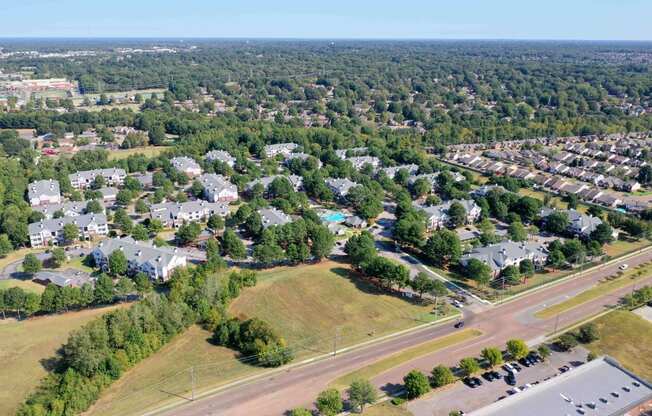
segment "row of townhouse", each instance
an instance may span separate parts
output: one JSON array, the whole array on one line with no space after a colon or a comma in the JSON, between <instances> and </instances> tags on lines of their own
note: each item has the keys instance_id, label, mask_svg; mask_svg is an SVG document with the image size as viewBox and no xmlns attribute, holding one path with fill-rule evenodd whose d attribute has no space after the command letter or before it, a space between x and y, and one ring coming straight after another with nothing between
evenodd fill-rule
<instances>
[{"instance_id":1,"label":"row of townhouse","mask_svg":"<svg viewBox=\"0 0 652 416\"><path fill-rule=\"evenodd\" d=\"M270 208L262 208L257 211L261 218L262 225L264 229L274 226L281 226L293 222L290 216L277 209L277 208L272 207Z\"/></svg>"},{"instance_id":2,"label":"row of townhouse","mask_svg":"<svg viewBox=\"0 0 652 416\"><path fill-rule=\"evenodd\" d=\"M76 226L79 232L79 238L84 239L88 239L95 236L100 236L107 235L109 231L107 220L105 215L101 214L85 214L83 215L45 220L29 224L28 229L31 247L43 247L51 244L55 246L64 242L63 233L64 226L67 224L72 224Z\"/></svg>"},{"instance_id":3,"label":"row of townhouse","mask_svg":"<svg viewBox=\"0 0 652 416\"><path fill-rule=\"evenodd\" d=\"M415 204L416 208L424 212L426 216L426 224L428 231L437 230L448 226L450 222L450 217L448 214L449 209L453 203L460 203L465 210L466 214L466 224L470 224L475 222L480 218L481 212L481 208L472 200L449 200L439 205L431 206L426 206Z\"/></svg>"},{"instance_id":4,"label":"row of townhouse","mask_svg":"<svg viewBox=\"0 0 652 416\"><path fill-rule=\"evenodd\" d=\"M202 201L189 201L184 203L174 202L169 202L150 205L150 218L159 220L167 228L178 227L187 222L195 222L204 220L213 215L218 215L225 218L229 212L229 206L225 203L221 203Z\"/></svg>"},{"instance_id":5,"label":"row of townhouse","mask_svg":"<svg viewBox=\"0 0 652 416\"><path fill-rule=\"evenodd\" d=\"M42 214L45 219L51 219L56 216L63 217L75 217L87 213L86 208L88 203L85 201L77 202L79 201L70 201L66 202L58 203L34 207L33 210Z\"/></svg>"},{"instance_id":6,"label":"row of townhouse","mask_svg":"<svg viewBox=\"0 0 652 416\"><path fill-rule=\"evenodd\" d=\"M540 213L543 220L545 222L547 218L554 213L558 212L565 213L569 220L568 232L578 237L586 238L590 237L591 233L603 222L600 218L590 215L584 214L574 209L566 210L560 210L548 208L543 208ZM615 240L618 236L618 233L614 229L612 236Z\"/></svg>"},{"instance_id":7,"label":"row of townhouse","mask_svg":"<svg viewBox=\"0 0 652 416\"><path fill-rule=\"evenodd\" d=\"M283 157L287 157L297 149L299 145L292 143L280 143L276 144L272 144L264 146L263 150L263 154L264 154L266 158L270 158L274 157L278 155L282 155Z\"/></svg>"},{"instance_id":8,"label":"row of townhouse","mask_svg":"<svg viewBox=\"0 0 652 416\"><path fill-rule=\"evenodd\" d=\"M263 188L266 193L274 180L283 178L287 180L293 188L295 192L302 189L303 183L303 177L296 175L272 175L253 180L247 183L245 189L248 193L252 191L256 185L260 184Z\"/></svg>"},{"instance_id":9,"label":"row of townhouse","mask_svg":"<svg viewBox=\"0 0 652 416\"><path fill-rule=\"evenodd\" d=\"M185 156L178 156L180 157L175 157L170 160L171 163L174 168L175 169L191 178L197 177L202 174L202 170L200 165L193 159L189 157Z\"/></svg>"},{"instance_id":10,"label":"row of townhouse","mask_svg":"<svg viewBox=\"0 0 652 416\"><path fill-rule=\"evenodd\" d=\"M115 238L102 241L91 253L94 259L96 266L105 272L109 270L109 257L114 251L119 250L123 252L127 260L128 268L128 273L133 275L139 272L145 272L152 280L159 281L167 281L173 270L179 267L185 267L187 263L186 256L182 254L176 249L161 248L143 243L137 242L130 238Z\"/></svg>"},{"instance_id":11,"label":"row of townhouse","mask_svg":"<svg viewBox=\"0 0 652 416\"><path fill-rule=\"evenodd\" d=\"M62 201L59 182L50 178L49 180L41 180L33 182L28 185L28 198L30 205L34 207L51 204L56 204Z\"/></svg>"},{"instance_id":12,"label":"row of townhouse","mask_svg":"<svg viewBox=\"0 0 652 416\"><path fill-rule=\"evenodd\" d=\"M103 177L106 184L112 186L118 186L122 185L127 175L125 170L120 168L107 168L105 169L97 169L85 171L80 171L69 175L69 179L72 187L76 189L84 189L88 187L92 184L96 177L100 176Z\"/></svg>"},{"instance_id":13,"label":"row of townhouse","mask_svg":"<svg viewBox=\"0 0 652 416\"><path fill-rule=\"evenodd\" d=\"M540 268L544 266L548 258L548 250L542 243L530 242L521 242L505 241L503 242L482 247L477 247L465 254L460 259L460 265L466 267L471 259L475 259L489 266L491 273L494 278L499 276L502 270L509 266L518 266L522 261L527 259L532 261L536 268Z\"/></svg>"},{"instance_id":14,"label":"row of townhouse","mask_svg":"<svg viewBox=\"0 0 652 416\"><path fill-rule=\"evenodd\" d=\"M204 197L210 202L227 202L236 201L238 198L238 191L237 186L230 182L227 178L222 175L211 173L206 173L197 178L204 188Z\"/></svg>"},{"instance_id":15,"label":"row of townhouse","mask_svg":"<svg viewBox=\"0 0 652 416\"><path fill-rule=\"evenodd\" d=\"M333 193L338 199L342 200L346 198L352 188L359 186L359 184L350 180L346 178L326 178L325 182L327 186Z\"/></svg>"}]
</instances>

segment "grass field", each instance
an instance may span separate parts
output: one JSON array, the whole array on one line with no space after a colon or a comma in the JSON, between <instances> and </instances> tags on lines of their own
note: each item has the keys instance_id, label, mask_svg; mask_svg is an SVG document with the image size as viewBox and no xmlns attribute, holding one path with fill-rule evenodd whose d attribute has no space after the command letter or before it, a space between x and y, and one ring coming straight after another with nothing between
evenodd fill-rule
<instances>
[{"instance_id":1,"label":"grass field","mask_svg":"<svg viewBox=\"0 0 652 416\"><path fill-rule=\"evenodd\" d=\"M370 334L376 336L414 326L436 319L431 306L413 304L403 299L380 293L371 285L351 279L346 265L326 261L321 264L279 268L259 273L258 286L244 290L230 308L232 313L243 318L255 316L267 320L288 340L289 344L300 348L296 355L298 359L331 351L336 328L339 327L338 345L343 346L370 339ZM209 389L266 370L242 364L234 351L211 344L208 340L211 334L196 326L179 336L155 355L138 364L105 392L89 414L106 416L140 414L144 411L188 395L190 390L190 367L195 365L195 385L198 391Z\"/></svg>"},{"instance_id":2,"label":"grass field","mask_svg":"<svg viewBox=\"0 0 652 416\"><path fill-rule=\"evenodd\" d=\"M366 408L362 414L364 416L412 416L412 413L410 412L402 406L396 406L388 402L385 402L380 404L372 406Z\"/></svg>"},{"instance_id":3,"label":"grass field","mask_svg":"<svg viewBox=\"0 0 652 416\"><path fill-rule=\"evenodd\" d=\"M109 152L109 160L117 160L124 159L132 155L141 154L149 158L154 157L159 155L165 151L170 149L172 146L149 146L145 147L142 147L127 149L114 150Z\"/></svg>"},{"instance_id":4,"label":"grass field","mask_svg":"<svg viewBox=\"0 0 652 416\"><path fill-rule=\"evenodd\" d=\"M613 357L626 368L647 380L652 380L652 323L629 311L614 311L593 321L598 327L600 339L588 345L587 348L599 355L605 354Z\"/></svg>"},{"instance_id":5,"label":"grass field","mask_svg":"<svg viewBox=\"0 0 652 416\"><path fill-rule=\"evenodd\" d=\"M547 319L605 295L632 284L638 281L649 277L652 272L652 265L647 264L637 267L626 272L621 276L613 279L604 281L597 284L591 288L563 302L550 306L535 313L536 318Z\"/></svg>"},{"instance_id":6,"label":"grass field","mask_svg":"<svg viewBox=\"0 0 652 416\"><path fill-rule=\"evenodd\" d=\"M45 286L31 281L32 280L10 279L0 280L0 289L7 289L13 287L19 287L26 291L30 291L36 293L41 293L45 290Z\"/></svg>"},{"instance_id":7,"label":"grass field","mask_svg":"<svg viewBox=\"0 0 652 416\"><path fill-rule=\"evenodd\" d=\"M122 415L141 414L146 410L176 399L180 396L188 398L191 387L190 367L195 366L195 384L201 388L208 386L215 387L234 379L265 370L240 363L236 358L236 352L226 348L216 346L206 341L212 334L196 326L190 328L187 332L178 336L158 352L131 369L119 380L103 393L100 399L87 414L94 415Z\"/></svg>"},{"instance_id":8,"label":"grass field","mask_svg":"<svg viewBox=\"0 0 652 416\"><path fill-rule=\"evenodd\" d=\"M632 241L618 240L605 246L604 250L606 255L613 257L617 257L625 254L639 250L645 247L650 245L650 241L646 239L641 239Z\"/></svg>"},{"instance_id":9,"label":"grass field","mask_svg":"<svg viewBox=\"0 0 652 416\"><path fill-rule=\"evenodd\" d=\"M70 332L80 327L94 318L110 310L123 305L109 307L35 318L24 321L17 321L10 319L4 321L0 320L0 360L2 367L0 374L0 385L5 386L0 391L0 414L5 415L13 414L18 406L46 374L47 360L54 356L56 352L67 339Z\"/></svg>"},{"instance_id":10,"label":"grass field","mask_svg":"<svg viewBox=\"0 0 652 416\"><path fill-rule=\"evenodd\" d=\"M11 252L0 259L0 270L2 270L9 264L22 259L26 255L30 253L36 253L44 251L43 249L24 248Z\"/></svg>"},{"instance_id":11,"label":"grass field","mask_svg":"<svg viewBox=\"0 0 652 416\"><path fill-rule=\"evenodd\" d=\"M543 201L546 194L546 192L541 191L528 188L521 188L518 193L525 196L530 196ZM568 204L559 197L551 194L552 198L552 206L556 207L560 209L567 209ZM577 208L578 211L584 213L588 210L588 206L582 203L578 203Z\"/></svg>"},{"instance_id":12,"label":"grass field","mask_svg":"<svg viewBox=\"0 0 652 416\"><path fill-rule=\"evenodd\" d=\"M337 379L331 383L331 387L343 390L347 388L353 381L360 378L365 379L371 379L399 365L417 358L462 342L481 335L481 331L473 329L467 329L462 331L426 342L387 357L380 360L372 364L350 373Z\"/></svg>"},{"instance_id":13,"label":"grass field","mask_svg":"<svg viewBox=\"0 0 652 416\"><path fill-rule=\"evenodd\" d=\"M290 345L302 346L306 349L298 355L331 352L336 335L338 346L351 345L381 335L401 330L437 319L431 305L423 305L409 302L405 299L382 292L372 285L354 276L347 265L326 261L319 264L278 269L260 274L258 286L246 290L232 303L231 312L241 318L256 317L266 320L286 338Z\"/></svg>"}]
</instances>

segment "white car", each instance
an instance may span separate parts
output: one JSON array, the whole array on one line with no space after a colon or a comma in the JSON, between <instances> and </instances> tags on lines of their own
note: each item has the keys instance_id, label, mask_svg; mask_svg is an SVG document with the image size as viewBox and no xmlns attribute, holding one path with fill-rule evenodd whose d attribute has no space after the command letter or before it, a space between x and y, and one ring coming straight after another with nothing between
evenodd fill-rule
<instances>
[{"instance_id":1,"label":"white car","mask_svg":"<svg viewBox=\"0 0 652 416\"><path fill-rule=\"evenodd\" d=\"M455 299L451 301L452 305L458 308L462 309L464 306L461 302Z\"/></svg>"},{"instance_id":2,"label":"white car","mask_svg":"<svg viewBox=\"0 0 652 416\"><path fill-rule=\"evenodd\" d=\"M625 270L629 267L628 264L623 264L619 266L620 271L621 270Z\"/></svg>"}]
</instances>

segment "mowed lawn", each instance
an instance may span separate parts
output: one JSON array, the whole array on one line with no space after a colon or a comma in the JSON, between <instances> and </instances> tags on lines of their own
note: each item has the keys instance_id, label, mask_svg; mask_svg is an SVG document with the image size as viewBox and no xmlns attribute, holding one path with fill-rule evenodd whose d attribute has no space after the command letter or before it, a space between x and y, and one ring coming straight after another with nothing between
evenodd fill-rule
<instances>
[{"instance_id":1,"label":"mowed lawn","mask_svg":"<svg viewBox=\"0 0 652 416\"><path fill-rule=\"evenodd\" d=\"M67 313L59 315L45 316L22 321L17 321L10 319L4 321L0 320L0 383L3 387L0 391L0 415L12 415L18 406L47 373L43 365L49 358L54 357L56 352L66 341L70 332L79 328L94 318L122 305L108 307Z\"/></svg>"},{"instance_id":2,"label":"mowed lawn","mask_svg":"<svg viewBox=\"0 0 652 416\"><path fill-rule=\"evenodd\" d=\"M350 280L348 265L326 261L320 264L278 268L260 273L257 287L245 289L230 307L230 312L242 318L255 316L268 321L294 346L298 346L297 360L309 356L331 351L337 331L339 347L370 339L375 336L403 329L436 319L431 313L433 307L413 304L401 298L381 293L371 285L356 279ZM105 392L88 414L95 416L134 415L160 407L181 397L190 397L191 379L190 368L195 366L195 386L197 392L205 391L244 377L250 376L267 370L244 364L237 360L237 352L209 343L210 333L198 327L192 327L156 353L130 370Z\"/></svg>"},{"instance_id":3,"label":"mowed lawn","mask_svg":"<svg viewBox=\"0 0 652 416\"><path fill-rule=\"evenodd\" d=\"M610 313L595 320L600 336L599 340L588 345L589 349L599 355L605 354L613 357L626 368L647 380L652 380L652 323L631 312L618 310Z\"/></svg>"},{"instance_id":4,"label":"mowed lawn","mask_svg":"<svg viewBox=\"0 0 652 416\"><path fill-rule=\"evenodd\" d=\"M153 355L126 372L120 379L106 390L95 405L87 413L91 415L138 415L158 407L182 397L190 397L191 385L190 367L195 367L195 385L198 390L218 386L237 378L265 370L240 363L236 358L237 353L229 349L213 345L208 340L212 334L196 326L193 326Z\"/></svg>"},{"instance_id":5,"label":"mowed lawn","mask_svg":"<svg viewBox=\"0 0 652 416\"><path fill-rule=\"evenodd\" d=\"M340 347L365 341L375 337L436 320L432 305L422 305L394 295L390 295L357 277L347 264L325 261L319 264L282 268L260 274L257 286L243 291L230 308L231 313L242 318L256 317L267 321L283 335L290 345L302 347L298 355L331 352L335 343Z\"/></svg>"},{"instance_id":6,"label":"mowed lawn","mask_svg":"<svg viewBox=\"0 0 652 416\"><path fill-rule=\"evenodd\" d=\"M37 293L41 293L45 290L45 286L34 282L30 280L14 279L4 279L0 281L0 289L8 289L12 287L19 287L26 291Z\"/></svg>"},{"instance_id":7,"label":"mowed lawn","mask_svg":"<svg viewBox=\"0 0 652 416\"><path fill-rule=\"evenodd\" d=\"M141 154L149 158L158 156L165 151L171 148L171 146L149 146L145 147L139 147L135 148L127 149L114 150L109 152L109 160L117 160L124 159L132 155Z\"/></svg>"}]
</instances>

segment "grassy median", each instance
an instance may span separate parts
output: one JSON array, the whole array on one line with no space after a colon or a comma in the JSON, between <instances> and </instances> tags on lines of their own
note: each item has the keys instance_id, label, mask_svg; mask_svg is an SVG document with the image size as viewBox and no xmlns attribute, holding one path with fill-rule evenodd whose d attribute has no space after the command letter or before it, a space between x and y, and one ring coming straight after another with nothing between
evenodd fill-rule
<instances>
[{"instance_id":1,"label":"grassy median","mask_svg":"<svg viewBox=\"0 0 652 416\"><path fill-rule=\"evenodd\" d=\"M558 314L562 313L598 298L649 277L652 272L652 264L644 264L610 280L605 280L600 282L591 288L569 299L541 310L535 313L535 317L542 319L547 319L553 317Z\"/></svg>"},{"instance_id":2,"label":"grassy median","mask_svg":"<svg viewBox=\"0 0 652 416\"><path fill-rule=\"evenodd\" d=\"M347 388L353 380L361 378L364 379L371 379L389 370L402 364L423 356L482 335L481 331L474 329L466 329L456 333L431 340L389 356L372 364L350 373L337 379L331 383L331 387L337 388L343 390Z\"/></svg>"}]
</instances>

